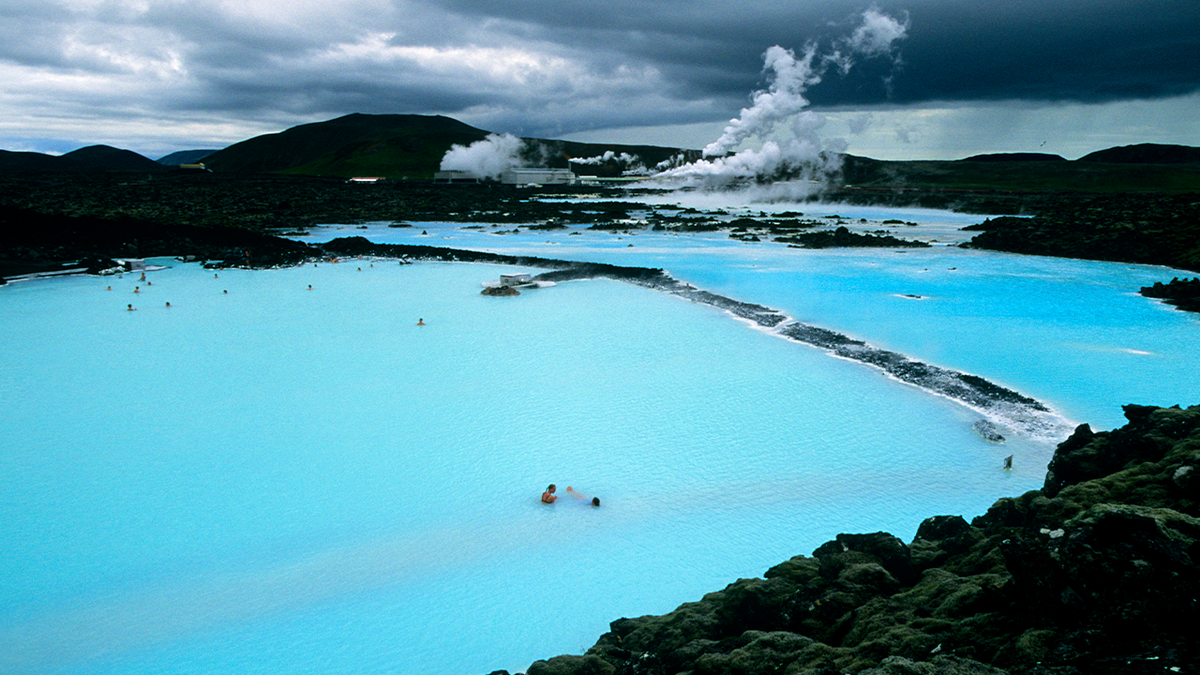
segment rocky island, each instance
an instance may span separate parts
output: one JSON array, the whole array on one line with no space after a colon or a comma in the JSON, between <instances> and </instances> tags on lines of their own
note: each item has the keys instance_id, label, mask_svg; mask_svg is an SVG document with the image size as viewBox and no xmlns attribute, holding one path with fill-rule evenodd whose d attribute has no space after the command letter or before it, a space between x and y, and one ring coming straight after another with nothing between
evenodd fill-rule
<instances>
[{"instance_id":1,"label":"rocky island","mask_svg":"<svg viewBox=\"0 0 1200 675\"><path fill-rule=\"evenodd\" d=\"M745 675L763 673L798 675L942 675L1174 673L1196 672L1200 657L1192 622L1200 618L1200 406L1167 408L1125 405L1126 426L1110 432L1094 432L1084 424L1056 449L1042 489L999 500L984 514L969 522L955 514L927 518L909 544L887 533L843 534L816 549L811 556L797 556L765 571L763 578L743 579L665 615L618 619L586 654L559 656L532 663L526 675Z\"/></svg>"}]
</instances>

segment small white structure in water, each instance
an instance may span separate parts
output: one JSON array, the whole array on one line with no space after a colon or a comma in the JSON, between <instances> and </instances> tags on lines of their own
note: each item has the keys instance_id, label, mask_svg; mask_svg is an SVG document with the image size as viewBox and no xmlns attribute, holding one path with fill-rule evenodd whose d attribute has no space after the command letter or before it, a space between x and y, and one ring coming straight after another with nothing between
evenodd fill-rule
<instances>
[{"instance_id":1,"label":"small white structure in water","mask_svg":"<svg viewBox=\"0 0 1200 675\"><path fill-rule=\"evenodd\" d=\"M482 284L485 288L501 288L524 289L543 288L555 286L555 282L542 280L538 281L533 279L531 274L527 273L516 273L512 274L502 274L498 280L487 281Z\"/></svg>"},{"instance_id":2,"label":"small white structure in water","mask_svg":"<svg viewBox=\"0 0 1200 675\"><path fill-rule=\"evenodd\" d=\"M515 274L501 274L499 285L503 287L514 287L531 283L532 279L531 275L527 273L519 273Z\"/></svg>"}]
</instances>

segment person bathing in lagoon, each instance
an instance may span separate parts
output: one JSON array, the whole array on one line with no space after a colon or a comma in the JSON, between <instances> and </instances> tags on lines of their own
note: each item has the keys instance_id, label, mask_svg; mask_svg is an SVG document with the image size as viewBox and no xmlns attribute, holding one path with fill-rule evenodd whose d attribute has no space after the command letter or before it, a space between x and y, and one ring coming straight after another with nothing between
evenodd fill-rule
<instances>
[{"instance_id":1,"label":"person bathing in lagoon","mask_svg":"<svg viewBox=\"0 0 1200 675\"><path fill-rule=\"evenodd\" d=\"M579 491L575 490L570 486L567 487L567 492L580 501L587 501L586 496L582 495ZM590 505L593 507L600 507L600 501L598 497L593 497L590 501Z\"/></svg>"},{"instance_id":2,"label":"person bathing in lagoon","mask_svg":"<svg viewBox=\"0 0 1200 675\"><path fill-rule=\"evenodd\" d=\"M555 502L557 498L555 494L556 490L555 484L549 484L547 490L542 494L541 499L542 503L551 504Z\"/></svg>"}]
</instances>

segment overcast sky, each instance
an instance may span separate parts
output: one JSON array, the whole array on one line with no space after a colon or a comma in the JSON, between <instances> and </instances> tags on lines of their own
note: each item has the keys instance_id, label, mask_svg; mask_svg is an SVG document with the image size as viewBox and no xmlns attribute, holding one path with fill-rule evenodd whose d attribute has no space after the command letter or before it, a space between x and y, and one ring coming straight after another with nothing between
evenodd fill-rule
<instances>
[{"instance_id":1,"label":"overcast sky","mask_svg":"<svg viewBox=\"0 0 1200 675\"><path fill-rule=\"evenodd\" d=\"M690 0L686 2L595 0L1 0L0 5L0 148L58 153L101 142L155 157L180 149L221 147L249 137L354 112L444 114L490 131L537 137L704 148L770 84L777 73L764 68L764 55L775 45L800 57L813 50L812 72L801 91L821 137L843 139L849 152L884 159L955 159L982 152L1048 151L1071 158L1114 145L1148 142L1200 145L1200 0L887 0L875 3L846 0ZM890 32L875 48L852 49L873 16Z\"/></svg>"}]
</instances>

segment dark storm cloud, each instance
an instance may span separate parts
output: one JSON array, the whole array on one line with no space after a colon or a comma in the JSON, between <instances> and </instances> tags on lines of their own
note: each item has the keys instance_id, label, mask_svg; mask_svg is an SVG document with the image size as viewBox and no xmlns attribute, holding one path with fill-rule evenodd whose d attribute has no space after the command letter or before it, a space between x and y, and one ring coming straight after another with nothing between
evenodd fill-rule
<instances>
[{"instance_id":1,"label":"dark storm cloud","mask_svg":"<svg viewBox=\"0 0 1200 675\"><path fill-rule=\"evenodd\" d=\"M445 113L491 130L546 136L591 129L723 121L735 116L766 83L762 56L773 44L800 53L812 43L827 55L839 48L871 7L905 24L908 32L885 54L860 54L846 75L831 67L806 94L815 109L976 101L1095 102L1177 96L1200 91L1200 3L1195 0L1011 0L1002 4L968 0L819 0L804 2L699 0L687 3L577 0L363 0L353 3L324 0L37 0L8 0L0 6L0 118L9 120L3 138L53 136L37 126L99 130L142 129L148 137L160 121L184 117L234 138L249 125L287 125L353 112Z\"/></svg>"},{"instance_id":2,"label":"dark storm cloud","mask_svg":"<svg viewBox=\"0 0 1200 675\"><path fill-rule=\"evenodd\" d=\"M1143 3L1103 1L1071 3L1012 3L1003 8L976 3L924 2L910 5L914 27L904 48L905 74L896 79L894 93L897 103L937 100L1012 100L1101 102L1118 99L1174 96L1194 92L1200 84L1200 3L1184 0ZM836 92L840 96L854 98L853 94Z\"/></svg>"},{"instance_id":3,"label":"dark storm cloud","mask_svg":"<svg viewBox=\"0 0 1200 675\"><path fill-rule=\"evenodd\" d=\"M937 101L1013 100L1092 102L1182 95L1200 90L1200 3L1190 0L1161 0L1149 3L1124 0L969 2L958 0L919 0L873 4L890 15L908 18L912 27L902 48L903 68L896 73L893 63L866 65L849 78L829 77L814 93L817 104L830 106ZM438 5L461 15L496 17L526 25L544 39L589 50L612 50L627 58L653 63L668 73L678 90L699 96L744 97L766 47L776 44L797 50L813 39L828 43L847 32L867 3L696 2L680 8L671 3L618 2L562 4L533 0L499 3L476 0L445 0ZM890 87L882 86L890 74Z\"/></svg>"}]
</instances>

